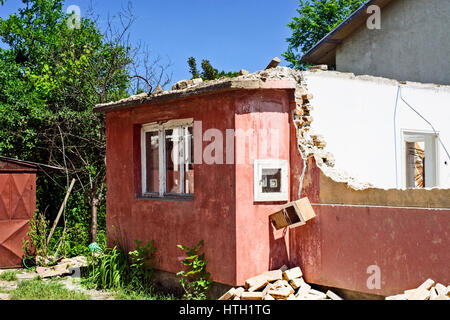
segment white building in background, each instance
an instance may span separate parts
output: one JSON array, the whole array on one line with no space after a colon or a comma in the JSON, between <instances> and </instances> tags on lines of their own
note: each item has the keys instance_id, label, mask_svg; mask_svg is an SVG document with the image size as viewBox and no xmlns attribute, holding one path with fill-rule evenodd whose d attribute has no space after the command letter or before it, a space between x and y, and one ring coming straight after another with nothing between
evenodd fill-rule
<instances>
[{"instance_id":1,"label":"white building in background","mask_svg":"<svg viewBox=\"0 0 450 320\"><path fill-rule=\"evenodd\" d=\"M450 0L369 0L304 54L301 61L317 65L324 64L338 71L308 71L304 73L308 89L314 96L313 129L324 136L327 143L327 150L334 154L337 168L343 169L351 175L378 187L389 188L431 187L450 188ZM369 28L367 21L373 14L373 7L380 8L378 17L381 28Z\"/></svg>"},{"instance_id":2,"label":"white building in background","mask_svg":"<svg viewBox=\"0 0 450 320\"><path fill-rule=\"evenodd\" d=\"M326 64L341 72L350 72L360 75L367 74L406 81L414 81L428 83L450 84L450 0L371 0L368 1L315 45L302 57L302 61L314 64ZM380 8L378 17L374 8ZM373 28L377 23L379 28Z\"/></svg>"},{"instance_id":3,"label":"white building in background","mask_svg":"<svg viewBox=\"0 0 450 320\"><path fill-rule=\"evenodd\" d=\"M351 73L344 73L333 71L307 71L303 73L308 90L314 97L312 101L314 108L312 114L314 118L311 127L315 132L322 134L327 143L326 150L331 152L335 158L336 168L344 170L361 181L368 182L377 187L388 188L427 187L450 188L450 90L450 86L445 86L410 82L402 83L395 80L370 76L356 76Z\"/></svg>"}]
</instances>

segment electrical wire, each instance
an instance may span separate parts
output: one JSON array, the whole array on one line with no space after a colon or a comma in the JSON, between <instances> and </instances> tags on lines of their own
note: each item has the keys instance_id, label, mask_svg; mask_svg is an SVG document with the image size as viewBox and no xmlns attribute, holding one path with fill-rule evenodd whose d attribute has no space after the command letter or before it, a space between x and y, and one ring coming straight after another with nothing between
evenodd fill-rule
<instances>
[{"instance_id":1,"label":"electrical wire","mask_svg":"<svg viewBox=\"0 0 450 320\"><path fill-rule=\"evenodd\" d=\"M403 98L400 87L399 85L400 96L401 100L412 110L428 124L432 129L435 135L442 146L446 154L450 161L450 155L447 149L441 139L439 135L432 124L423 116L414 108Z\"/></svg>"}]
</instances>

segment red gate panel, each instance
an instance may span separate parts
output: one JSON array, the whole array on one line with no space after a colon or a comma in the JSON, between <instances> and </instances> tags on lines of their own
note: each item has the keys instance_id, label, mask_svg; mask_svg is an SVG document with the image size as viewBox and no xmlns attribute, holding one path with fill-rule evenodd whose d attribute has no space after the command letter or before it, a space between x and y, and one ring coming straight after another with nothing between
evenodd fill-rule
<instances>
[{"instance_id":1,"label":"red gate panel","mask_svg":"<svg viewBox=\"0 0 450 320\"><path fill-rule=\"evenodd\" d=\"M32 218L36 205L35 182L35 173L0 173L0 268L21 266L23 253L22 248L22 239L24 239L28 230L28 221Z\"/></svg>"}]
</instances>

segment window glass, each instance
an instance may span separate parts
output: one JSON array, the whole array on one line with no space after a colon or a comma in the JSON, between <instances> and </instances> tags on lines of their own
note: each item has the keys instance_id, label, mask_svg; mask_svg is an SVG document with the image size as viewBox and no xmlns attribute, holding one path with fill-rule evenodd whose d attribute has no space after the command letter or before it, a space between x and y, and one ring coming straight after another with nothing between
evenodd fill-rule
<instances>
[{"instance_id":1,"label":"window glass","mask_svg":"<svg viewBox=\"0 0 450 320\"><path fill-rule=\"evenodd\" d=\"M146 188L145 192L150 193L159 193L159 138L157 130L152 132L145 132L145 140L146 162Z\"/></svg>"},{"instance_id":2,"label":"window glass","mask_svg":"<svg viewBox=\"0 0 450 320\"><path fill-rule=\"evenodd\" d=\"M176 129L165 130L166 161L166 193L181 193L180 170L180 161L181 147L182 133L181 128L174 128Z\"/></svg>"},{"instance_id":3,"label":"window glass","mask_svg":"<svg viewBox=\"0 0 450 320\"><path fill-rule=\"evenodd\" d=\"M184 128L185 132L185 189L185 194L194 194L194 165L193 161L194 157L193 146L193 127Z\"/></svg>"}]
</instances>

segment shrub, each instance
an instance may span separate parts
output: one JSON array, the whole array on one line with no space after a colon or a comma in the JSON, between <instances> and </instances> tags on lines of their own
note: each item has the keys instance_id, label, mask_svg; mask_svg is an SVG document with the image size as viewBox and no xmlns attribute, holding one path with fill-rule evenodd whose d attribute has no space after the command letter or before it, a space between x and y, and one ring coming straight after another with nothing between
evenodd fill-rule
<instances>
[{"instance_id":1,"label":"shrub","mask_svg":"<svg viewBox=\"0 0 450 320\"><path fill-rule=\"evenodd\" d=\"M27 234L30 240L22 240L22 249L24 253L25 257L41 256L46 257L48 252L47 241L47 236L49 223L45 218L44 214L37 211L33 214L33 218L29 222L29 230Z\"/></svg>"},{"instance_id":2,"label":"shrub","mask_svg":"<svg viewBox=\"0 0 450 320\"><path fill-rule=\"evenodd\" d=\"M127 265L126 256L121 248L114 247L114 248L108 250L99 256L93 256L88 259L88 276L86 280L86 285L100 289L117 289L123 286L123 275Z\"/></svg>"},{"instance_id":3,"label":"shrub","mask_svg":"<svg viewBox=\"0 0 450 320\"><path fill-rule=\"evenodd\" d=\"M176 245L186 253L186 258L180 262L187 267L187 270L178 272L177 275L180 276L180 282L185 292L183 296L185 299L200 300L206 299L206 295L212 284L212 279L210 279L210 273L206 271L206 266L208 262L205 258L204 253L200 254L198 253L204 242L202 239L193 249L182 245Z\"/></svg>"},{"instance_id":4,"label":"shrub","mask_svg":"<svg viewBox=\"0 0 450 320\"><path fill-rule=\"evenodd\" d=\"M127 289L138 290L144 292L151 288L155 264L154 260L155 258L154 253L156 249L152 240L143 245L141 241L135 240L136 249L125 254L124 249L120 246L116 246L112 249L108 249L103 253L97 256L93 255L88 261L88 273L84 281L85 284L92 287L103 289Z\"/></svg>"}]
</instances>

